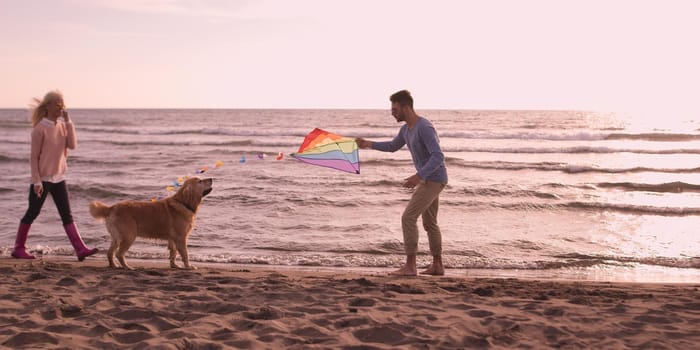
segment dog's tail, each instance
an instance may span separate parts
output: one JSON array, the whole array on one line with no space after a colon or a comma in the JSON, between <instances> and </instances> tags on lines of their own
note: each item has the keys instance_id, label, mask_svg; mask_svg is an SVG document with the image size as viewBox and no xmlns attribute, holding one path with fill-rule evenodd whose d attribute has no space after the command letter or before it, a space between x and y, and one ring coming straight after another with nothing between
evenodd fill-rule
<instances>
[{"instance_id":1,"label":"dog's tail","mask_svg":"<svg viewBox=\"0 0 700 350\"><path fill-rule=\"evenodd\" d=\"M108 206L98 201L94 201L90 204L89 209L90 213L94 218L98 219L102 219L106 218L109 214L111 207Z\"/></svg>"}]
</instances>

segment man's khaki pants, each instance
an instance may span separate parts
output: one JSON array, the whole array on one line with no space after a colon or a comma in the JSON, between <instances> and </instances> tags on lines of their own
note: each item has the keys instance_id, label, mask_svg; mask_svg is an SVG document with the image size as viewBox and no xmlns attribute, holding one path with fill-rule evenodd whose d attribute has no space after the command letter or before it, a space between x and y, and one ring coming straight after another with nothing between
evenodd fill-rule
<instances>
[{"instance_id":1,"label":"man's khaki pants","mask_svg":"<svg viewBox=\"0 0 700 350\"><path fill-rule=\"evenodd\" d=\"M439 205L439 195L444 188L446 184L437 182L427 181L417 186L402 216L402 227L404 239L404 247L407 255L415 255L417 251L419 233L417 223L418 216L422 216L423 227L427 232L431 254L434 256L442 254L441 232L437 222L437 218Z\"/></svg>"}]
</instances>

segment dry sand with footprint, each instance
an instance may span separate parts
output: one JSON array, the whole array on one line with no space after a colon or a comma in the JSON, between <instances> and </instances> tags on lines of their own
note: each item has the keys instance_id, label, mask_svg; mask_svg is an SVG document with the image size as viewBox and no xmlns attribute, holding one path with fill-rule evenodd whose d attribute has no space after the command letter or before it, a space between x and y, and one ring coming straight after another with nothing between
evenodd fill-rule
<instances>
[{"instance_id":1,"label":"dry sand with footprint","mask_svg":"<svg viewBox=\"0 0 700 350\"><path fill-rule=\"evenodd\" d=\"M161 264L140 265L135 271L108 269L102 261L80 263L64 260L43 259L30 262L2 257L0 266L0 345L9 348L134 349L217 349L222 348L315 349L365 349L564 348L620 348L693 349L700 344L700 284L636 284L441 277L397 278L371 273L283 269L230 265L208 266L192 271L170 269Z\"/></svg>"}]
</instances>

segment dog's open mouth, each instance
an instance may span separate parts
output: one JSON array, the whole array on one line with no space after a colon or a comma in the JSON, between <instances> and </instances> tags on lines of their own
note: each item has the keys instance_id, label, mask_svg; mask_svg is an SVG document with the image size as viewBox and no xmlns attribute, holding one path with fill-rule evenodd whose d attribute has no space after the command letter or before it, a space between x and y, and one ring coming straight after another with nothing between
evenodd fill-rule
<instances>
[{"instance_id":1,"label":"dog's open mouth","mask_svg":"<svg viewBox=\"0 0 700 350\"><path fill-rule=\"evenodd\" d=\"M209 194L210 192L211 194L212 188L207 188L209 189L205 189L202 193L202 195L203 197Z\"/></svg>"}]
</instances>

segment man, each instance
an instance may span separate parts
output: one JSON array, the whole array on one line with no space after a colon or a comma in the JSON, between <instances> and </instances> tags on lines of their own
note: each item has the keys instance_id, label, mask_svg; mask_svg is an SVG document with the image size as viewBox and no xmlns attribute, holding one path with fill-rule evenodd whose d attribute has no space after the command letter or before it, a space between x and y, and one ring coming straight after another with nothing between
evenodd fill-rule
<instances>
[{"instance_id":1,"label":"man","mask_svg":"<svg viewBox=\"0 0 700 350\"><path fill-rule=\"evenodd\" d=\"M428 234L430 250L433 257L432 264L421 274L436 275L444 275L444 268L442 260L441 234L437 221L439 202L439 195L447 183L447 175L444 158L436 131L430 121L417 115L413 108L413 99L409 91L403 90L395 93L390 97L392 114L398 122L405 122L398 134L392 141L382 142L374 142L360 138L356 139L359 148L369 148L386 152L394 152L407 145L412 157L417 172L404 180L403 187L415 189L409 202L402 216L402 225L406 262L404 266L390 274L404 276L417 276L416 258L418 239L418 232L417 219L421 215L423 226Z\"/></svg>"}]
</instances>

